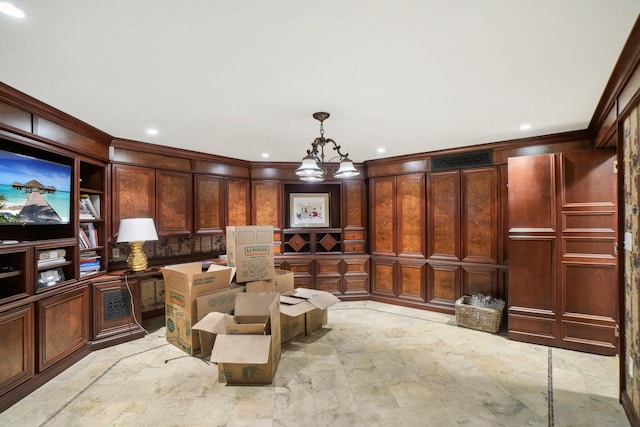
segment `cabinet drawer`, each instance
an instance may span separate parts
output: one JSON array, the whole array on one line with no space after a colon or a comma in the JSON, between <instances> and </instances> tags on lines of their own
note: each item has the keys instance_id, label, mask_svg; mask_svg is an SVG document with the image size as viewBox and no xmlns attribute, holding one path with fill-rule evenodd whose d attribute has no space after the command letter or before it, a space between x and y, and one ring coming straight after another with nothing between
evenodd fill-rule
<instances>
[{"instance_id":1,"label":"cabinet drawer","mask_svg":"<svg viewBox=\"0 0 640 427\"><path fill-rule=\"evenodd\" d=\"M355 253L360 252L364 252L364 243L362 242L344 242L344 252L350 252Z\"/></svg>"},{"instance_id":2,"label":"cabinet drawer","mask_svg":"<svg viewBox=\"0 0 640 427\"><path fill-rule=\"evenodd\" d=\"M364 231L348 231L344 233L344 240L364 240Z\"/></svg>"}]
</instances>

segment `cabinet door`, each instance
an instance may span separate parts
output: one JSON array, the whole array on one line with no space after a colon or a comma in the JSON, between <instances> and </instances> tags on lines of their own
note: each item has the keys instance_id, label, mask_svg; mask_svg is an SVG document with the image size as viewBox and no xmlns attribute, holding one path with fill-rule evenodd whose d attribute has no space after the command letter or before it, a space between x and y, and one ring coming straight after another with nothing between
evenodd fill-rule
<instances>
[{"instance_id":1,"label":"cabinet door","mask_svg":"<svg viewBox=\"0 0 640 427\"><path fill-rule=\"evenodd\" d=\"M249 225L250 200L249 185L249 181L242 179L226 179L226 194L227 198L226 209L226 217L227 225L232 226L238 226Z\"/></svg>"},{"instance_id":2,"label":"cabinet door","mask_svg":"<svg viewBox=\"0 0 640 427\"><path fill-rule=\"evenodd\" d=\"M426 220L425 215L425 174L412 174L412 175L397 176L398 240L398 255L406 257L421 258L425 258L425 250L426 246L425 241L426 235L425 224Z\"/></svg>"},{"instance_id":3,"label":"cabinet door","mask_svg":"<svg viewBox=\"0 0 640 427\"><path fill-rule=\"evenodd\" d=\"M192 173L158 170L156 176L157 194L156 217L156 223L157 231L159 236L188 236L192 234L193 208Z\"/></svg>"},{"instance_id":4,"label":"cabinet door","mask_svg":"<svg viewBox=\"0 0 640 427\"><path fill-rule=\"evenodd\" d=\"M371 219L371 253L374 255L389 256L396 256L396 177L384 177L382 178L374 178L370 180Z\"/></svg>"},{"instance_id":5,"label":"cabinet door","mask_svg":"<svg viewBox=\"0 0 640 427\"><path fill-rule=\"evenodd\" d=\"M34 325L33 306L29 304L0 314L0 367L0 396L22 383L30 379L34 374Z\"/></svg>"},{"instance_id":6,"label":"cabinet door","mask_svg":"<svg viewBox=\"0 0 640 427\"><path fill-rule=\"evenodd\" d=\"M119 228L120 219L125 218L136 218L143 217L154 218L155 214L155 170L148 168L120 165L112 165L112 223L111 234L116 235Z\"/></svg>"},{"instance_id":7,"label":"cabinet door","mask_svg":"<svg viewBox=\"0 0 640 427\"><path fill-rule=\"evenodd\" d=\"M428 237L428 253L429 259L460 262L460 171L454 171L430 173L428 184L428 212L429 216Z\"/></svg>"},{"instance_id":8,"label":"cabinet door","mask_svg":"<svg viewBox=\"0 0 640 427\"><path fill-rule=\"evenodd\" d=\"M340 293L342 288L342 268L343 263L341 258L324 258L315 260L316 266L315 289L336 293Z\"/></svg>"},{"instance_id":9,"label":"cabinet door","mask_svg":"<svg viewBox=\"0 0 640 427\"><path fill-rule=\"evenodd\" d=\"M213 234L225 232L224 219L225 193L224 178L196 174L195 179L195 234Z\"/></svg>"},{"instance_id":10,"label":"cabinet door","mask_svg":"<svg viewBox=\"0 0 640 427\"><path fill-rule=\"evenodd\" d=\"M90 321L89 317L90 303L90 295L89 288L85 285L78 289L60 294L37 302L38 326L38 353L37 360L38 372L41 372L86 345L90 338Z\"/></svg>"}]
</instances>

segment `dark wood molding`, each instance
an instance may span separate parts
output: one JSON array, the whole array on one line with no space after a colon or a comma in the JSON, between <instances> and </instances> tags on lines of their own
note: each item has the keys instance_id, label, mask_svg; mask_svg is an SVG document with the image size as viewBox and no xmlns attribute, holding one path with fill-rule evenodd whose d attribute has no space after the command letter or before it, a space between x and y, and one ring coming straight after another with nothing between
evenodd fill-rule
<instances>
[{"instance_id":1,"label":"dark wood molding","mask_svg":"<svg viewBox=\"0 0 640 427\"><path fill-rule=\"evenodd\" d=\"M640 413L634 408L633 403L630 397L627 392L622 392L620 400L622 405L629 420L631 426L640 426Z\"/></svg>"},{"instance_id":2,"label":"dark wood molding","mask_svg":"<svg viewBox=\"0 0 640 427\"><path fill-rule=\"evenodd\" d=\"M598 103L588 128L592 136L595 136L605 122L608 115L611 109L615 108L618 116L625 109L626 105L616 105L618 98L630 80L635 71L640 65L640 16L636 21L622 50L612 72L608 82Z\"/></svg>"},{"instance_id":3,"label":"dark wood molding","mask_svg":"<svg viewBox=\"0 0 640 427\"><path fill-rule=\"evenodd\" d=\"M106 133L74 117L36 99L5 84L0 82L0 100L32 114L50 121L65 128L108 146L113 137Z\"/></svg>"}]
</instances>

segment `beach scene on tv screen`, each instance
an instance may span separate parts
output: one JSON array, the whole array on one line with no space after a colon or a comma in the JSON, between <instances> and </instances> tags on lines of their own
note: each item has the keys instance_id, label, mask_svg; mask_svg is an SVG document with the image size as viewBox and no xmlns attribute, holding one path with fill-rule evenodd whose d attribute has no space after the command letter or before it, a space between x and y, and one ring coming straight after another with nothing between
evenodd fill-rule
<instances>
[{"instance_id":1,"label":"beach scene on tv screen","mask_svg":"<svg viewBox=\"0 0 640 427\"><path fill-rule=\"evenodd\" d=\"M0 150L0 225L5 224L64 224L69 223L70 213L71 170L70 166Z\"/></svg>"}]
</instances>

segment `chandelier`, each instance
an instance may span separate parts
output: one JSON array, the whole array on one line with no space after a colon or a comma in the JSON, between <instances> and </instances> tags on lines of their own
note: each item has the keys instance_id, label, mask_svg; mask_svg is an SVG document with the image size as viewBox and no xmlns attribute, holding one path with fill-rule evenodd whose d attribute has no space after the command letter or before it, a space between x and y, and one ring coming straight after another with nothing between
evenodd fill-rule
<instances>
[{"instance_id":1,"label":"chandelier","mask_svg":"<svg viewBox=\"0 0 640 427\"><path fill-rule=\"evenodd\" d=\"M332 158L327 163L334 159L339 158L340 162L339 167L333 174L333 178L346 178L359 175L360 173L354 166L352 161L348 158L348 154L343 154L340 150L341 148L333 139L325 138L324 133L323 123L331 114L324 112L317 112L312 115L316 120L320 121L320 137L315 138L312 144L312 148L307 151L307 155L302 159L302 163L294 173L300 177L300 180L308 182L320 182L324 180L328 170L324 160L325 159L324 148L326 144L333 144L333 149L339 155Z\"/></svg>"}]
</instances>

